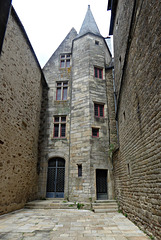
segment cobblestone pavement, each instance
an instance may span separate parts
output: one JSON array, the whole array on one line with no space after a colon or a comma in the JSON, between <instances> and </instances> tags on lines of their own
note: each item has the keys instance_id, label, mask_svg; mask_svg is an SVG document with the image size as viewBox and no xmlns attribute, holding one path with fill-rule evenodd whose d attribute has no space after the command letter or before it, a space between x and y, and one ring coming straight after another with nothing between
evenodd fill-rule
<instances>
[{"instance_id":1,"label":"cobblestone pavement","mask_svg":"<svg viewBox=\"0 0 161 240\"><path fill-rule=\"evenodd\" d=\"M0 217L0 239L9 240L43 240L60 240L58 239L65 240L117 240L147 240L150 239L131 222L125 217L120 213L110 213L106 214L98 213L91 212L93 211L72 209L68 210L48 209L23 209L18 211L7 214Z\"/></svg>"}]
</instances>

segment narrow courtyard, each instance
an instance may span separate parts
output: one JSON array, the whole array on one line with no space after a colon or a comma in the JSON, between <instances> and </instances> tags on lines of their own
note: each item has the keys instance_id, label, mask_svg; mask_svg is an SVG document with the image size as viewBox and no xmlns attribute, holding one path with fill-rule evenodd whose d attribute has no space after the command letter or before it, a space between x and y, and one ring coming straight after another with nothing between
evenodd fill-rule
<instances>
[{"instance_id":1,"label":"narrow courtyard","mask_svg":"<svg viewBox=\"0 0 161 240\"><path fill-rule=\"evenodd\" d=\"M95 213L89 210L67 209L57 210L59 209L23 209L1 216L0 219L0 239L7 240L47 240L60 240L58 239L65 240L67 239L72 240L135 240L148 240L149 238L136 226L123 215L120 213Z\"/></svg>"}]
</instances>

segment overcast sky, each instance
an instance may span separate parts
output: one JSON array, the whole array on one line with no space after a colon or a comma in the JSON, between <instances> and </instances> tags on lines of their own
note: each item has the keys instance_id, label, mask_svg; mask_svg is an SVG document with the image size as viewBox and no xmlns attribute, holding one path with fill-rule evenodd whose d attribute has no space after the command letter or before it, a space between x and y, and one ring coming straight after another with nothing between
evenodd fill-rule
<instances>
[{"instance_id":1,"label":"overcast sky","mask_svg":"<svg viewBox=\"0 0 161 240\"><path fill-rule=\"evenodd\" d=\"M101 33L103 37L107 37L109 33L110 15L110 11L107 11L108 0L45 0L12 0L12 3L26 31L32 45L37 56L41 66L43 67L53 53L64 39L73 26L78 33L82 24L89 4L91 6L91 10L94 16L96 22Z\"/></svg>"}]
</instances>

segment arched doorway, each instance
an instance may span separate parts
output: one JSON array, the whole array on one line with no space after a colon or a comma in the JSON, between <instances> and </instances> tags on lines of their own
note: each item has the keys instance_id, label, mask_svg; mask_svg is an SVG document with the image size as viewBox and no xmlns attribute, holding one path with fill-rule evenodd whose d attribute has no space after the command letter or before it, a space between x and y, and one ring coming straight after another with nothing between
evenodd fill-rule
<instances>
[{"instance_id":1,"label":"arched doorway","mask_svg":"<svg viewBox=\"0 0 161 240\"><path fill-rule=\"evenodd\" d=\"M62 158L60 158L56 157L58 158L53 158L49 160L48 164L48 168L47 185L47 190L46 197L49 198L64 198L64 188L65 170L65 160Z\"/></svg>"}]
</instances>

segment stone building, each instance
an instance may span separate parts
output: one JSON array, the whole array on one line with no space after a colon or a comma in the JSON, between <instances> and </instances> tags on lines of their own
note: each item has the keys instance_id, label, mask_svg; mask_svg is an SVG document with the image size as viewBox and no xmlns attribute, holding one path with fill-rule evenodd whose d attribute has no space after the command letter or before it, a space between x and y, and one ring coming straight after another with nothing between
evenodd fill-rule
<instances>
[{"instance_id":1,"label":"stone building","mask_svg":"<svg viewBox=\"0 0 161 240\"><path fill-rule=\"evenodd\" d=\"M89 6L81 28L78 35L73 27L69 33L51 57L43 69L49 88L47 118L47 134L41 146L42 154L40 165L39 186L39 196L44 197L62 197L74 201L93 201L97 199L114 199L112 167L109 151L112 143L116 142L116 133L113 95L112 62L111 54L105 40L101 35Z\"/></svg>"},{"instance_id":2,"label":"stone building","mask_svg":"<svg viewBox=\"0 0 161 240\"><path fill-rule=\"evenodd\" d=\"M0 214L15 210L23 207L26 202L37 198L38 186L38 175L37 171L38 155L38 144L41 106L42 96L47 90L47 85L42 71L25 31L14 9L10 7L11 1L6 0L0 2Z\"/></svg>"},{"instance_id":3,"label":"stone building","mask_svg":"<svg viewBox=\"0 0 161 240\"><path fill-rule=\"evenodd\" d=\"M160 208L161 196L160 192L161 166L160 116L161 110L160 97L161 93L160 72L158 68L159 56L159 41L160 31L158 21L160 14L160 1L144 0L108 0L108 9L112 11L110 33L114 35L114 53L115 59L114 66L106 40L102 38L89 6L79 34L73 28L51 57L42 71L25 31L17 15L11 5L11 0L1 0L0 6L0 135L0 214L21 208L28 201L43 198L64 198L72 201L87 202L99 199L116 199L120 209L124 214L148 233L160 239L161 212Z\"/></svg>"},{"instance_id":4,"label":"stone building","mask_svg":"<svg viewBox=\"0 0 161 240\"><path fill-rule=\"evenodd\" d=\"M134 222L148 233L154 235L157 239L161 239L161 233L160 229L161 223L161 162L161 103L161 88L159 62L160 37L161 33L159 24L160 14L160 1L144 0L131 1L125 0L108 0L108 7L112 12L110 32L114 37L114 55L115 61L114 65L115 71L115 96L117 99L116 118L118 122L119 143L119 147L113 156L115 189L115 196L120 206L120 209Z\"/></svg>"}]
</instances>

